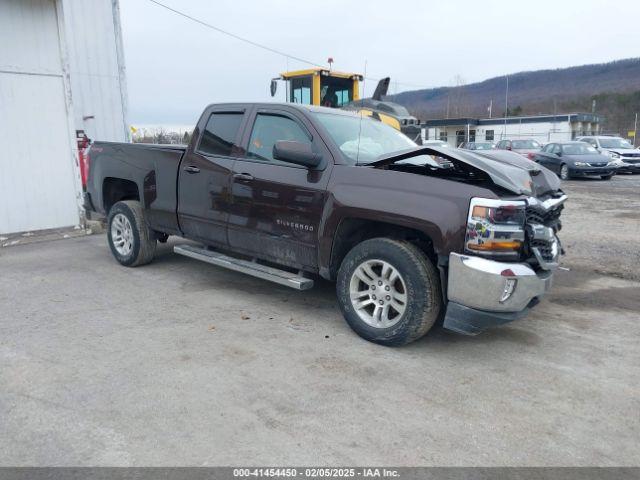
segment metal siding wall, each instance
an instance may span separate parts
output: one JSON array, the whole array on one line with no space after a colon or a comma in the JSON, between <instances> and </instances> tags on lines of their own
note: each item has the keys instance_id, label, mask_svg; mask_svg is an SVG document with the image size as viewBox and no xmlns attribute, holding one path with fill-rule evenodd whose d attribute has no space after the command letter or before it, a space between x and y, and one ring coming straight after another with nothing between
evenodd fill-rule
<instances>
[{"instance_id":1,"label":"metal siding wall","mask_svg":"<svg viewBox=\"0 0 640 480\"><path fill-rule=\"evenodd\" d=\"M53 0L1 0L0 5L0 65L0 70L7 71L24 71L60 75L62 71L59 52L57 26L57 22L55 14L55 5Z\"/></svg>"},{"instance_id":2,"label":"metal siding wall","mask_svg":"<svg viewBox=\"0 0 640 480\"><path fill-rule=\"evenodd\" d=\"M0 142L2 149L0 156L0 233L11 233L20 231L76 225L79 221L73 160L74 149L71 140L61 53L56 5L53 0L0 0L0 45L12 47L0 49Z\"/></svg>"},{"instance_id":3,"label":"metal siding wall","mask_svg":"<svg viewBox=\"0 0 640 480\"><path fill-rule=\"evenodd\" d=\"M121 90L123 83L118 49L119 17L113 13L118 7L110 0L63 0L69 57L71 84L73 95L76 128L84 129L91 139L111 141L128 141L127 123L125 118L126 106L126 97ZM93 119L83 119L87 116L93 116Z\"/></svg>"}]
</instances>

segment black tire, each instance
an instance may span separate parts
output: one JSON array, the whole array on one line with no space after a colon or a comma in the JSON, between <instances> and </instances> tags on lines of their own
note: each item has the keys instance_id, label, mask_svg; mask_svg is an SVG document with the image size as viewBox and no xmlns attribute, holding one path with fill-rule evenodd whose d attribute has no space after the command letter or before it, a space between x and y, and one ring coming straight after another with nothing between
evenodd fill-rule
<instances>
[{"instance_id":1,"label":"black tire","mask_svg":"<svg viewBox=\"0 0 640 480\"><path fill-rule=\"evenodd\" d=\"M613 176L613 174L609 174L611 175L602 175L601 178L603 180L611 180L611 179Z\"/></svg>"},{"instance_id":2,"label":"black tire","mask_svg":"<svg viewBox=\"0 0 640 480\"><path fill-rule=\"evenodd\" d=\"M156 237L147 225L142 207L138 201L130 200L116 202L109 211L108 222L107 237L112 254L121 265L131 267L139 266L150 263L153 259L156 247ZM122 214L129 222L131 226L132 237L131 248L126 254L119 252L114 243L114 238L115 233L112 225L117 215Z\"/></svg>"},{"instance_id":3,"label":"black tire","mask_svg":"<svg viewBox=\"0 0 640 480\"><path fill-rule=\"evenodd\" d=\"M559 176L561 180L567 180L571 179L571 174L569 169L567 165L566 164L562 164L560 168L560 171Z\"/></svg>"},{"instance_id":4,"label":"black tire","mask_svg":"<svg viewBox=\"0 0 640 480\"><path fill-rule=\"evenodd\" d=\"M386 346L399 346L407 344L425 335L438 319L442 306L440 279L437 269L422 251L410 242L383 238L374 238L356 245L345 257L338 272L337 281L337 294L339 306L349 326L359 335L366 340ZM366 260L380 260L388 263L400 273L406 285L407 300L405 310L396 323L387 328L379 328L371 326L361 319L351 302L350 293L350 284L352 276L357 268Z\"/></svg>"}]
</instances>

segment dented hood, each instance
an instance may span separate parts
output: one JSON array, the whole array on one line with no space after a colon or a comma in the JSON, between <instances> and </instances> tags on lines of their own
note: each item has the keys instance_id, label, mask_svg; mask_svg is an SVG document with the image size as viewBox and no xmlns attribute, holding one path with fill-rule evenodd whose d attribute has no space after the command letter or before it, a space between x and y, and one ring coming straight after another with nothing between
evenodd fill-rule
<instances>
[{"instance_id":1,"label":"dented hood","mask_svg":"<svg viewBox=\"0 0 640 480\"><path fill-rule=\"evenodd\" d=\"M554 173L538 164L516 153L502 150L470 151L428 146L430 147L417 147L386 155L367 165L374 167L381 167L424 155L441 157L450 160L453 164L460 162L486 173L496 185L517 194L532 196L538 196L550 191L554 191L560 189L560 181Z\"/></svg>"}]
</instances>

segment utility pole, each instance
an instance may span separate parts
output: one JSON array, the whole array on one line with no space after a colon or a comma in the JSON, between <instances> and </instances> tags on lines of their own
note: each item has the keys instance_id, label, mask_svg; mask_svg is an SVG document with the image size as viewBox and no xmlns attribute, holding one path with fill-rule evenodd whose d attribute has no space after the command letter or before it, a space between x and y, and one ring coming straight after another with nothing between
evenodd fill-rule
<instances>
[{"instance_id":1,"label":"utility pole","mask_svg":"<svg viewBox=\"0 0 640 480\"><path fill-rule=\"evenodd\" d=\"M637 132L638 119L638 115L637 111L635 115L634 130L634 138L633 143L634 147L636 146Z\"/></svg>"}]
</instances>

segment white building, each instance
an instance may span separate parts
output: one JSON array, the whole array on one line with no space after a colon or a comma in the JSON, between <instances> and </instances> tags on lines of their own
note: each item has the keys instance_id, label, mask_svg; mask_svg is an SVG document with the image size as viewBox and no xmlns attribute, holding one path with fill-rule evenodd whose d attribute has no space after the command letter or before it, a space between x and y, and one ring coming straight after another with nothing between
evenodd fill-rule
<instances>
[{"instance_id":1,"label":"white building","mask_svg":"<svg viewBox=\"0 0 640 480\"><path fill-rule=\"evenodd\" d=\"M0 234L73 226L83 222L82 195L76 140L76 132L83 129L90 138L117 141L128 141L126 85L118 0L0 0Z\"/></svg>"},{"instance_id":2,"label":"white building","mask_svg":"<svg viewBox=\"0 0 640 480\"><path fill-rule=\"evenodd\" d=\"M425 121L422 138L430 140L434 139L447 141L451 146L457 146L464 141L495 142L505 139L534 139L543 144L555 141L569 141L580 135L597 135L600 131L600 125L603 119L597 115L583 113L515 117L499 118L460 118L433 120Z\"/></svg>"}]
</instances>

